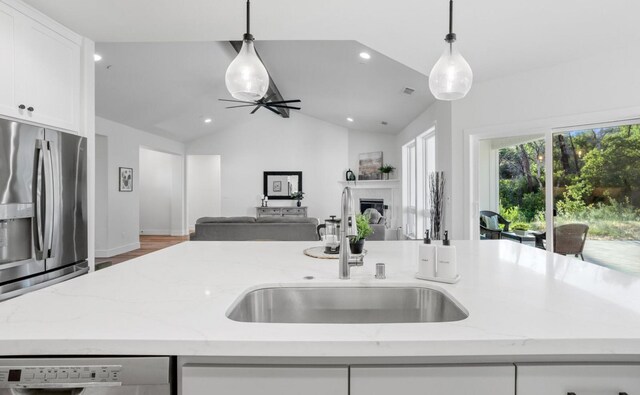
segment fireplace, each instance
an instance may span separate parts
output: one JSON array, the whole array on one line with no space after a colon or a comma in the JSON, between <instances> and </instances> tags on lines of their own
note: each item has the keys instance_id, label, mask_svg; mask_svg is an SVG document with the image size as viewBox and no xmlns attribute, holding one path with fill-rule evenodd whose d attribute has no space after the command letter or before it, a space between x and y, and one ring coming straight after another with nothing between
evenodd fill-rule
<instances>
[{"instance_id":1,"label":"fireplace","mask_svg":"<svg viewBox=\"0 0 640 395\"><path fill-rule=\"evenodd\" d=\"M369 198L365 199L359 199L360 207L360 212L363 213L369 208L376 209L381 215L385 215L385 209L389 208L384 204L384 199L374 199Z\"/></svg>"}]
</instances>

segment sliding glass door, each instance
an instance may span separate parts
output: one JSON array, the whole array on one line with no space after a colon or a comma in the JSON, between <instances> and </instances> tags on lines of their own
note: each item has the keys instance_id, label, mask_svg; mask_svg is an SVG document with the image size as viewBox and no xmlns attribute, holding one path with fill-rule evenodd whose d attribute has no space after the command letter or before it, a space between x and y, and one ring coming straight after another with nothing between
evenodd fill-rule
<instances>
[{"instance_id":1,"label":"sliding glass door","mask_svg":"<svg viewBox=\"0 0 640 395\"><path fill-rule=\"evenodd\" d=\"M555 131L552 136L553 168L553 213L552 222L554 251L561 254L579 257L589 262L627 272L640 274L640 125L636 123L622 124L582 129ZM540 242L546 245L546 239Z\"/></svg>"}]
</instances>

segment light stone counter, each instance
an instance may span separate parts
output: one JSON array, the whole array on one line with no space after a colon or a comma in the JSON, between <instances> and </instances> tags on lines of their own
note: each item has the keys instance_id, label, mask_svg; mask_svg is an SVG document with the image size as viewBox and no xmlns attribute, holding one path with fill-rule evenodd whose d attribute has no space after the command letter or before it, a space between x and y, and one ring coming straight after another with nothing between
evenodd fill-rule
<instances>
[{"instance_id":1,"label":"light stone counter","mask_svg":"<svg viewBox=\"0 0 640 395\"><path fill-rule=\"evenodd\" d=\"M138 355L313 357L342 357L531 356L554 355L640 357L640 279L571 258L566 258L509 241L453 242L457 248L461 282L451 285L414 280L418 241L367 242L368 253L364 267L352 268L352 280L338 280L337 261L312 259L301 252L314 242L188 242L58 285L0 303L0 355L68 355L73 354ZM270 324L233 322L225 316L226 309L247 289L265 285L313 285L318 283L339 285L397 285L416 284L446 290L471 313L466 320L448 323L334 325L314 324ZM374 280L376 262L387 263L387 280ZM304 276L314 276L315 280L303 280Z\"/></svg>"}]
</instances>

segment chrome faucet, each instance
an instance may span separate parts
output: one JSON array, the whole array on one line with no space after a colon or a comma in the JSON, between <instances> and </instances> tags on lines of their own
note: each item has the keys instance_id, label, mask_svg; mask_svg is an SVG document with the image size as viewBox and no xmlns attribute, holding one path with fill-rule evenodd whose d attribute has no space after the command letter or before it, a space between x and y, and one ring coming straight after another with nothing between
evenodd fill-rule
<instances>
[{"instance_id":1,"label":"chrome faucet","mask_svg":"<svg viewBox=\"0 0 640 395\"><path fill-rule=\"evenodd\" d=\"M350 279L350 266L363 266L363 256L351 256L349 237L357 236L357 229L354 199L350 187L345 187L342 193L341 208L340 245L339 268L339 279Z\"/></svg>"}]
</instances>

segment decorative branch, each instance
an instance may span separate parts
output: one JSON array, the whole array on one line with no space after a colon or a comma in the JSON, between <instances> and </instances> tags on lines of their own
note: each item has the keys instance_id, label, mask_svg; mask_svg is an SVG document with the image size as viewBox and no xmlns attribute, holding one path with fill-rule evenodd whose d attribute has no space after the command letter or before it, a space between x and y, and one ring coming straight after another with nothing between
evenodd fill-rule
<instances>
[{"instance_id":1,"label":"decorative branch","mask_svg":"<svg viewBox=\"0 0 640 395\"><path fill-rule=\"evenodd\" d=\"M441 240L441 235L442 227L444 220L444 199L445 181L444 172L440 171L441 172L433 172L429 175L429 179L430 201L431 205L430 209L431 235L434 240Z\"/></svg>"}]
</instances>

